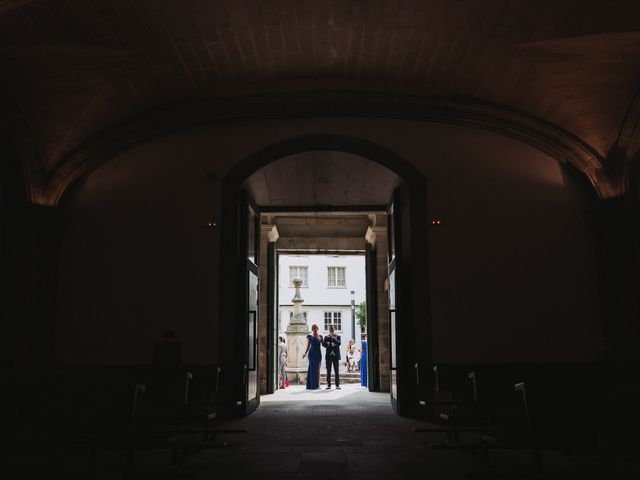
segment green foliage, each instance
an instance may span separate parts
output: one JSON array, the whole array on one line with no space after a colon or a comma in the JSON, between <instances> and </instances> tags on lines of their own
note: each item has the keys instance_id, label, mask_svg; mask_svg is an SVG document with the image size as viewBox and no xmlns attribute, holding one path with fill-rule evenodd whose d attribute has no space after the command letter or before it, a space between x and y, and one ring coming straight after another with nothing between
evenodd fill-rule
<instances>
[{"instance_id":1,"label":"green foliage","mask_svg":"<svg viewBox=\"0 0 640 480\"><path fill-rule=\"evenodd\" d=\"M358 306L355 313L358 325L359 325L361 329L367 328L366 327L367 316L366 307L366 303L367 302L363 301Z\"/></svg>"}]
</instances>

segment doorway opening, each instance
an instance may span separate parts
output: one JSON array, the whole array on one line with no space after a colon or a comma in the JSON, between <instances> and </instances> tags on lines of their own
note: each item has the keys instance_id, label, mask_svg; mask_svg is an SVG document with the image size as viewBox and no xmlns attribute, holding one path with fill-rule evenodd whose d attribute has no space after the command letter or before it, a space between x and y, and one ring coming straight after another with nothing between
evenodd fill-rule
<instances>
[{"instance_id":1,"label":"doorway opening","mask_svg":"<svg viewBox=\"0 0 640 480\"><path fill-rule=\"evenodd\" d=\"M222 256L221 315L220 325L223 403L233 404L238 415L247 415L258 407L261 395L277 391L277 347L280 311L278 279L279 254L344 255L355 253L365 258L366 303L377 307L368 309L365 329L368 335L367 386L369 390L390 392L391 404L400 415L411 415L410 409L419 403L422 389L429 390L431 355L430 324L428 312L428 274L426 266L426 182L421 173L410 164L389 150L366 141L342 136L320 135L300 137L267 147L236 167L223 179ZM339 283L342 274L338 265L326 266L326 282ZM359 222L363 230L354 238L343 232ZM326 321L337 321L336 310L330 310ZM386 310L381 313L380 304L385 304ZM321 330L325 327L323 310ZM299 268L294 274L303 275Z\"/></svg>"},{"instance_id":2,"label":"doorway opening","mask_svg":"<svg viewBox=\"0 0 640 480\"><path fill-rule=\"evenodd\" d=\"M356 385L364 391L389 391L389 345L387 296L383 290L384 278L378 279L378 271L386 269L386 215L384 211L282 212L262 213L261 226L267 259L260 283L278 287L262 289L262 315L266 320L260 339L261 394L281 393L276 397L283 398L282 380L286 377L292 390L306 389L310 365L309 358L303 359L312 325L318 325L320 335L326 339L332 325L335 337L331 341L340 345L332 349L321 348L319 388L323 392L331 383L332 397L339 398L335 370L337 364L341 389L352 393ZM327 375L327 353L333 351L337 361L331 361L331 376ZM282 363L281 352L286 348L286 367ZM301 399L315 397L297 395Z\"/></svg>"},{"instance_id":3,"label":"doorway opening","mask_svg":"<svg viewBox=\"0 0 640 480\"><path fill-rule=\"evenodd\" d=\"M368 385L367 357L362 345L363 339L366 350L366 283L364 251L347 251L343 253L325 254L302 251L278 251L278 286L279 294L277 327L280 350L285 350L283 358L278 358L277 385L282 389L291 385L306 385L309 361L301 358L301 347L306 349L306 337L312 325L317 325L326 346L332 340L332 346L320 348L320 371L318 387L328 389L347 384L358 384L364 387ZM333 370L325 376L324 370L328 364ZM296 314L296 303L301 311ZM332 353L337 362L331 360ZM337 374L334 363L338 366Z\"/></svg>"}]
</instances>

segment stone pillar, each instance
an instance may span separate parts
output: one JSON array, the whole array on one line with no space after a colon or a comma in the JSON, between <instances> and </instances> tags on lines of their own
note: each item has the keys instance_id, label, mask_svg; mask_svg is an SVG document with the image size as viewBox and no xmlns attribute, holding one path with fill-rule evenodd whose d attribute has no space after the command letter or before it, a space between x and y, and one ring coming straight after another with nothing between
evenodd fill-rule
<instances>
[{"instance_id":1,"label":"stone pillar","mask_svg":"<svg viewBox=\"0 0 640 480\"><path fill-rule=\"evenodd\" d=\"M56 325L56 304L58 281L58 268L61 242L64 228L68 221L57 207L48 207L31 204L26 204L19 208L0 211L0 303L3 307L0 311L0 320L3 326L3 334L0 349L0 366L5 367L49 367L56 363L55 347Z\"/></svg>"},{"instance_id":2,"label":"stone pillar","mask_svg":"<svg viewBox=\"0 0 640 480\"><path fill-rule=\"evenodd\" d=\"M389 323L388 300L388 293L385 289L385 284L388 274L387 241L387 235L386 218L380 215L376 215L375 223L378 224L368 228L365 238L367 242L371 244L374 249L376 257L376 277L378 325L378 347L379 369L379 379L380 391L385 392L390 392L390 338Z\"/></svg>"},{"instance_id":3,"label":"stone pillar","mask_svg":"<svg viewBox=\"0 0 640 480\"><path fill-rule=\"evenodd\" d=\"M604 347L604 359L610 367L609 380L615 371L622 376L629 374L634 375L640 364L640 202L623 199L602 200L591 214L596 228L600 277L600 298L602 306Z\"/></svg>"},{"instance_id":4,"label":"stone pillar","mask_svg":"<svg viewBox=\"0 0 640 480\"><path fill-rule=\"evenodd\" d=\"M260 274L259 283L260 287L259 292L259 314L258 333L259 337L258 350L259 389L261 396L270 392L267 387L269 377L268 372L272 366L269 361L268 350L269 352L268 315L268 284L274 280L268 277L268 244L278 241L279 235L276 226L272 224L269 223L260 225L260 240L259 263ZM275 353L277 356L277 349Z\"/></svg>"},{"instance_id":5,"label":"stone pillar","mask_svg":"<svg viewBox=\"0 0 640 480\"><path fill-rule=\"evenodd\" d=\"M306 348L307 341L306 337L309 333L309 328L302 312L301 305L304 301L300 294L300 287L303 282L299 278L292 281L296 290L292 302L294 305L294 309L291 321L289 323L286 331L288 347L288 354L287 375L290 383L298 384L302 384L306 382L306 375L308 368L308 360L301 358Z\"/></svg>"},{"instance_id":6,"label":"stone pillar","mask_svg":"<svg viewBox=\"0 0 640 480\"><path fill-rule=\"evenodd\" d=\"M603 408L594 410L593 420L598 426L603 478L612 478L609 474L616 471L616 455L615 439L621 434L621 423L611 421L610 409L624 411L625 425L637 425L640 421L640 415L637 410L638 386L637 377L640 361L640 202L622 198L615 198L600 201L591 213L597 239L601 311L603 323L603 352L600 376L594 375L593 385L598 385L594 392Z\"/></svg>"}]
</instances>

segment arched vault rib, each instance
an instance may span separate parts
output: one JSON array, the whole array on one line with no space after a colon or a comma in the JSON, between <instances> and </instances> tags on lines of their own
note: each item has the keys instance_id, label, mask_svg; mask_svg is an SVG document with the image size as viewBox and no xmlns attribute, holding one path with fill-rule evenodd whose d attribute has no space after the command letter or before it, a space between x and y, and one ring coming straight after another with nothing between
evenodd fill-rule
<instances>
[{"instance_id":1,"label":"arched vault rib","mask_svg":"<svg viewBox=\"0 0 640 480\"><path fill-rule=\"evenodd\" d=\"M266 119L281 119L326 116L345 116L375 118L391 118L468 127L492 132L519 140L540 150L560 162L569 162L587 177L598 195L603 198L621 194L603 169L603 158L586 142L554 125L533 116L499 105L482 102L473 99L375 94L349 91L317 92L262 96L229 97L214 99L155 110L117 126L103 131L65 156L51 172L45 189L38 197L38 203L57 204L67 188L118 154L159 135L200 125Z\"/></svg>"},{"instance_id":2,"label":"arched vault rib","mask_svg":"<svg viewBox=\"0 0 640 480\"><path fill-rule=\"evenodd\" d=\"M607 159L607 165L612 165L610 168L610 174L618 184L621 191L626 192L629 190L634 164L640 162L640 90L638 90L628 108L618 138L616 145Z\"/></svg>"},{"instance_id":3,"label":"arched vault rib","mask_svg":"<svg viewBox=\"0 0 640 480\"><path fill-rule=\"evenodd\" d=\"M22 7L34 2L37 0L0 0L0 15L1 15L14 9Z\"/></svg>"},{"instance_id":4,"label":"arched vault rib","mask_svg":"<svg viewBox=\"0 0 640 480\"><path fill-rule=\"evenodd\" d=\"M5 129L10 132L19 152L26 198L34 203L48 203L39 201L42 197L42 192L46 190L45 182L41 164L34 146L34 141L27 121L25 116L15 101L14 97L10 94L4 85L0 81L0 129Z\"/></svg>"}]
</instances>

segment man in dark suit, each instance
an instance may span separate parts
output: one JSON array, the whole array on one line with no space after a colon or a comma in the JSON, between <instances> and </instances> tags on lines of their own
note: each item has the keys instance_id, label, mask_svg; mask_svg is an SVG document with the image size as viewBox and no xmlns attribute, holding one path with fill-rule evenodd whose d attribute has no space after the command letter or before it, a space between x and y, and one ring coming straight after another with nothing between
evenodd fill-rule
<instances>
[{"instance_id":1,"label":"man in dark suit","mask_svg":"<svg viewBox=\"0 0 640 480\"><path fill-rule=\"evenodd\" d=\"M335 373L335 379L336 389L340 389L339 368L339 362L341 357L340 352L340 347L341 343L340 336L335 334L335 330L333 325L329 325L329 335L325 336L323 340L323 346L326 348L325 353L325 357L327 373L327 385L326 389L331 389L331 371L333 366Z\"/></svg>"}]
</instances>

